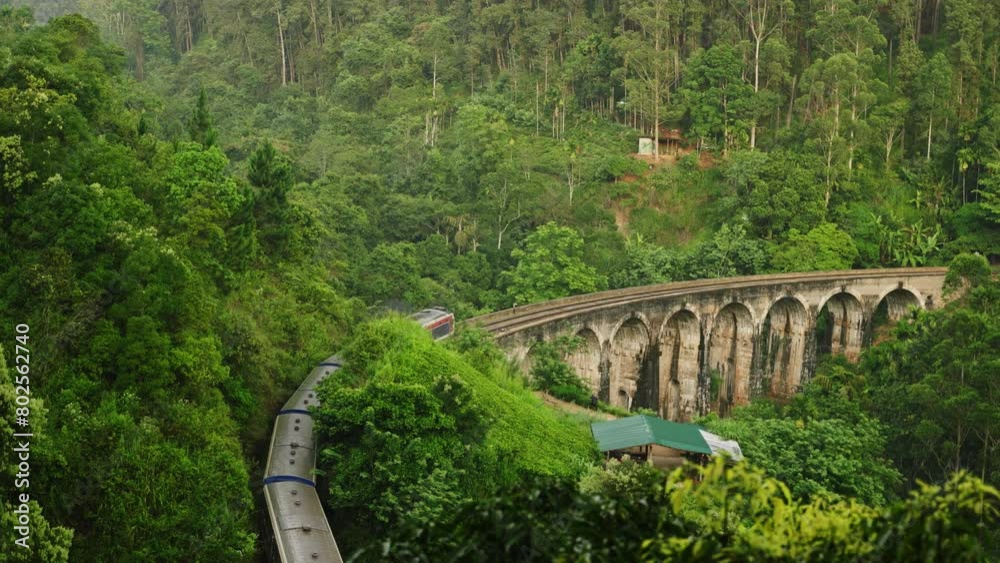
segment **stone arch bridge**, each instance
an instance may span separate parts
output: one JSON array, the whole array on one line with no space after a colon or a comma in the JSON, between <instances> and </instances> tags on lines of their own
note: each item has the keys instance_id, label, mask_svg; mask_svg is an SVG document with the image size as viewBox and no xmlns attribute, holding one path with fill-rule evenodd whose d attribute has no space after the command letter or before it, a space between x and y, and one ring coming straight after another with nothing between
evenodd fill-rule
<instances>
[{"instance_id":1,"label":"stone arch bridge","mask_svg":"<svg viewBox=\"0 0 1000 563\"><path fill-rule=\"evenodd\" d=\"M780 274L674 283L592 293L505 310L469 320L491 332L510 357L530 366L532 345L567 334L578 336L581 344L566 359L601 399L621 407L648 407L669 420L685 421L713 410L726 416L733 406L748 402L751 397L764 394L780 397L794 394L813 373L818 351L842 354L853 361L872 340L876 323L901 319L912 306L931 309L942 305L942 287L947 268L909 268Z\"/></svg>"}]
</instances>

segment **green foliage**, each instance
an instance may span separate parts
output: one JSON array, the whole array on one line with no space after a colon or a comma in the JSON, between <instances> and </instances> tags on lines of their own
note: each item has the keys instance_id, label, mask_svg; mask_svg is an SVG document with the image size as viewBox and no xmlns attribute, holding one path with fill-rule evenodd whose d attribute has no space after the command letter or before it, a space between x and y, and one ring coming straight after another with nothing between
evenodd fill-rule
<instances>
[{"instance_id":1,"label":"green foliage","mask_svg":"<svg viewBox=\"0 0 1000 563\"><path fill-rule=\"evenodd\" d=\"M824 204L822 190L818 181L818 162L806 155L784 150L770 153L755 151L742 151L734 153L728 162L724 172L726 183L733 191L725 203L736 216L744 216L753 228L753 232L768 239L794 228L802 232L807 232L821 223L824 216Z\"/></svg>"},{"instance_id":2,"label":"green foliage","mask_svg":"<svg viewBox=\"0 0 1000 563\"><path fill-rule=\"evenodd\" d=\"M953 294L957 292L986 286L990 283L992 274L988 261L983 257L979 255L960 254L951 261L944 283L944 294Z\"/></svg>"},{"instance_id":3,"label":"green foliage","mask_svg":"<svg viewBox=\"0 0 1000 563\"><path fill-rule=\"evenodd\" d=\"M972 282L964 297L937 311L920 313L915 319L897 325L893 338L873 347L862 359L862 370L870 388L871 410L884 424L889 442L887 451L912 484L916 479L941 483L949 474L962 470L972 471L991 484L1000 483L996 465L1000 418L996 400L998 389L995 374L1000 356L1000 326L996 314L1000 309L1000 289L997 282L983 276L982 259L966 257L955 262L948 276L952 284Z\"/></svg>"},{"instance_id":4,"label":"green foliage","mask_svg":"<svg viewBox=\"0 0 1000 563\"><path fill-rule=\"evenodd\" d=\"M329 353L366 305L400 300L448 305L460 316L603 288L764 272L773 263L779 269L934 265L973 251L995 261L999 241L995 7L980 0L953 1L909 9L860 3L438 3L280 1L280 5L236 0L7 1L32 8L46 25L31 25L30 9L0 8L0 320L31 323L46 376L32 390L50 412L39 434L39 487L51 542L45 557L60 559L72 530L74 560L250 560L251 524L246 502L253 447L266 434L273 405L300 379L302 367ZM955 287L970 285L960 306L899 328L899 342L874 349L860 375L842 365L817 375L822 390L866 402L894 430L888 449L910 482L916 476L943 483L952 468L970 468L995 485L995 391L985 374L993 372L999 289L985 280L981 262L956 261ZM516 375L473 337L454 338L488 366L494 393L479 378L468 384L497 412L506 412L479 450L482 466L501 473L525 452L551 473L572 471L535 450L506 420L530 420L531 404ZM427 461L423 480L412 479L396 491L415 519L439 518L473 477ZM650 169L632 156L638 136L678 129L682 138ZM828 413L837 420L854 414L833 400L812 403L802 420ZM540 422L537 444L562 443L565 433ZM211 484L209 496L174 490L189 478ZM843 521L811 515L820 531ZM150 492L149 483L166 483L170 493Z\"/></svg>"},{"instance_id":5,"label":"green foliage","mask_svg":"<svg viewBox=\"0 0 1000 563\"><path fill-rule=\"evenodd\" d=\"M465 455L466 447L476 442L482 426L482 416L470 404L470 391L457 378L441 378L425 386L417 384L373 381L360 389L338 388L327 394L325 400L333 401L337 408L322 412L318 418L327 442L336 445L323 451L323 465L331 468L330 503L332 508L371 507L372 516L381 523L393 524L400 518L413 512L434 516L449 508L446 495L440 499L415 494L422 487L454 489L461 469L455 467Z\"/></svg>"},{"instance_id":6,"label":"green foliage","mask_svg":"<svg viewBox=\"0 0 1000 563\"><path fill-rule=\"evenodd\" d=\"M665 248L649 243L640 235L636 234L626 240L625 251L625 261L621 268L612 274L609 281L612 288L619 288L654 284L672 281L675 275L679 275L679 258Z\"/></svg>"},{"instance_id":7,"label":"green foliage","mask_svg":"<svg viewBox=\"0 0 1000 563\"><path fill-rule=\"evenodd\" d=\"M264 256L275 262L284 260L301 258L307 254L308 239L311 234L308 217L288 202L288 194L292 187L294 178L289 159L278 152L269 140L259 146L249 158L248 180L256 189L253 204L253 215Z\"/></svg>"},{"instance_id":8,"label":"green foliage","mask_svg":"<svg viewBox=\"0 0 1000 563\"><path fill-rule=\"evenodd\" d=\"M530 380L533 387L545 391L550 391L557 387L568 388L575 388L585 392L586 387L572 368L564 360L565 356L583 344L579 338L563 336L553 341L544 341L535 343L528 354L531 364Z\"/></svg>"},{"instance_id":9,"label":"green foliage","mask_svg":"<svg viewBox=\"0 0 1000 563\"><path fill-rule=\"evenodd\" d=\"M202 88L199 94L198 100L188 125L188 130L191 140L204 146L209 147L215 144L217 136L216 132L213 128L213 121L207 106L207 100L204 88Z\"/></svg>"},{"instance_id":10,"label":"green foliage","mask_svg":"<svg viewBox=\"0 0 1000 563\"><path fill-rule=\"evenodd\" d=\"M616 417L620 418L624 417L631 416L635 414L624 408L608 404L603 402L598 402L598 410L605 413L610 414Z\"/></svg>"},{"instance_id":11,"label":"green foliage","mask_svg":"<svg viewBox=\"0 0 1000 563\"><path fill-rule=\"evenodd\" d=\"M301 378L301 367L328 350L358 307L330 283L332 269L309 260L311 248L293 243L312 237L295 204L282 199L293 176L276 153L255 158L251 176L259 194L231 174L231 162L220 148L202 143L164 141L149 133L156 103L144 89L120 75L123 60L119 48L101 42L97 27L77 15L54 19L47 26L7 28L9 12L2 12L0 29L0 174L3 178L0 224L0 317L5 325L30 324L32 369L45 377L32 378L32 537L32 560L139 561L163 560L251 561L256 547L248 454L268 430L273 408ZM281 272L257 261L260 247L283 253ZM5 519L14 479L4 479ZM194 128L205 134L206 115L202 112ZM12 551L8 556L21 561L23 552ZM136 24L123 14L125 27ZM123 11L142 6L128 2Z\"/></svg>"},{"instance_id":12,"label":"green foliage","mask_svg":"<svg viewBox=\"0 0 1000 563\"><path fill-rule=\"evenodd\" d=\"M292 163L303 192L364 177L378 185L341 186L366 217L364 249L443 235L457 254L478 253L482 242L491 273L510 269L509 249L521 247L533 227L553 220L578 231L593 252L585 261L618 288L666 278L663 255L648 256L655 266L629 280L620 264L625 235L635 232L679 255L694 253L724 223L747 222L748 236L782 243L793 228L804 234L829 221L854 237L864 266L930 264L965 251L987 252L989 237L962 232L965 206L976 206L986 221L995 205L997 112L990 55L998 27L974 15L990 11L978 0L933 8L916 20L902 9L873 11L853 1L813 6L794 1L775 11L755 1L745 6L630 2L580 9L574 5L513 3L468 10L453 2L370 6L285 0L278 12L238 0L166 2L82 0L77 7L96 24L66 17L50 24L61 40L51 49L30 49L57 70L47 73L12 54L0 57L22 85L24 96L2 95L12 120L28 102L47 106L47 119L35 119L28 131L65 131L68 140L78 136L84 119L118 106L138 109L130 128L102 128L134 138L151 131L218 145L241 172L266 138ZM322 198L304 197L310 218L264 201L253 204L262 257L242 235L250 261L297 256L329 240L315 232L337 230ZM21 191L23 162L59 161L62 148L35 135L1 144L12 191ZM492 277L481 285L463 286L469 280L439 279L426 291L453 301L459 310L472 312L511 304L492 293ZM684 137L651 175L631 156L638 134L656 136L674 128ZM65 92L80 99L81 116L53 84L87 83L95 69L125 66L142 85L121 83ZM875 257L870 240L843 215L860 204L893 225ZM23 12L7 11L3 45L38 44ZM696 264L669 279L728 274ZM689 150L714 150L718 159L685 156ZM35 2L46 18L61 12ZM96 65L79 64L87 51ZM115 48L97 42L98 30Z\"/></svg>"},{"instance_id":13,"label":"green foliage","mask_svg":"<svg viewBox=\"0 0 1000 563\"><path fill-rule=\"evenodd\" d=\"M576 404L582 406L589 406L592 394L591 390L580 385L570 384L561 384L550 387L549 392L558 399Z\"/></svg>"},{"instance_id":14,"label":"green foliage","mask_svg":"<svg viewBox=\"0 0 1000 563\"><path fill-rule=\"evenodd\" d=\"M595 465L591 466L580 476L578 487L581 494L599 495L609 498L614 498L626 501L630 500L641 501L650 490L654 490L663 483L664 477L663 473L649 464L634 461L628 456L624 456L620 461L613 458L609 459L601 466Z\"/></svg>"},{"instance_id":15,"label":"green foliage","mask_svg":"<svg viewBox=\"0 0 1000 563\"><path fill-rule=\"evenodd\" d=\"M456 351L435 344L424 330L408 320L389 318L364 324L343 353L346 365L320 389L323 406L316 415L321 439L328 446L321 451L319 466L330 478L330 504L335 510L334 516L363 529L385 531L417 515L442 517L452 512L454 501L491 493L498 486L513 484L528 475L572 475L578 471L573 458L594 456L589 430L542 408L530 390L505 378L506 363L495 348L475 332L456 335ZM554 450L547 446L557 441L562 446Z\"/></svg>"},{"instance_id":16,"label":"green foliage","mask_svg":"<svg viewBox=\"0 0 1000 563\"><path fill-rule=\"evenodd\" d=\"M515 250L510 254L517 262L516 267L505 274L508 280L508 294L516 303L525 304L600 290L606 283L605 279L584 262L584 242L577 232L570 228L547 222L525 240L524 247Z\"/></svg>"},{"instance_id":17,"label":"green foliage","mask_svg":"<svg viewBox=\"0 0 1000 563\"><path fill-rule=\"evenodd\" d=\"M13 427L17 408L25 406L16 402L17 394L15 384L22 385L31 378L22 376L17 370L8 370L2 349L0 349L0 411L3 415L0 425L0 445L9 454L0 465L0 477L4 478L6 495L0 501L0 508L3 512L0 521L4 527L3 537L9 546L0 556L2 562L25 562L39 560L58 562L68 562L73 530L52 524L46 517L39 501L45 499L30 484L33 478L37 482L31 471L26 474L19 470L17 463L22 438L14 437L15 433L31 432L29 462L34 470L45 459L38 454L47 450L48 437L39 430L44 428L48 412L42 400L32 397L26 405L30 411L31 429ZM29 519L26 550L13 542L23 536L14 527L24 525L15 509L21 514L27 507ZM20 499L21 494L27 494L29 500L23 507ZM24 480L15 489L11 486Z\"/></svg>"},{"instance_id":18,"label":"green foliage","mask_svg":"<svg viewBox=\"0 0 1000 563\"><path fill-rule=\"evenodd\" d=\"M851 500L794 500L785 485L744 463L728 468L721 459L708 466L679 468L666 481L644 465L612 462L607 469L589 471L580 484L570 481L534 481L501 491L498 495L469 502L444 520L395 530L389 540L355 556L360 560L378 553L387 561L490 561L495 560L550 561L554 560L725 561L769 560L784 561L822 561L977 560L985 555L977 540L982 525L998 521L1000 493L967 474L958 475L943 486L926 486L886 508L871 508Z\"/></svg>"},{"instance_id":19,"label":"green foliage","mask_svg":"<svg viewBox=\"0 0 1000 563\"><path fill-rule=\"evenodd\" d=\"M397 243L391 245L381 244L371 252L362 266L358 268L359 279L354 283L356 293L371 303L379 303L392 299L400 299L417 307L427 305L427 297L421 294L420 268L413 245L409 243Z\"/></svg>"},{"instance_id":20,"label":"green foliage","mask_svg":"<svg viewBox=\"0 0 1000 563\"><path fill-rule=\"evenodd\" d=\"M886 431L878 421L864 414L857 401L844 398L840 384L822 386L811 382L802 394L797 395L789 405L781 406L761 401L735 409L731 417L722 420L713 414L702 420L702 424L712 432L739 442L745 457L774 477L786 483L795 498L808 499L834 495L857 499L866 504L882 505L894 497L894 490L900 479L899 473L885 457L886 445Z\"/></svg>"},{"instance_id":21,"label":"green foliage","mask_svg":"<svg viewBox=\"0 0 1000 563\"><path fill-rule=\"evenodd\" d=\"M691 133L704 140L712 140L710 146L719 146L726 152L749 141L747 133L752 111L753 86L742 80L742 63L736 49L727 45L715 45L692 56L688 64L688 75L685 81L685 87L680 92L684 98L691 121Z\"/></svg>"},{"instance_id":22,"label":"green foliage","mask_svg":"<svg viewBox=\"0 0 1000 563\"><path fill-rule=\"evenodd\" d=\"M804 235L793 229L789 231L787 240L778 246L771 262L776 270L786 272L838 270L849 269L858 258L858 251L850 235L840 230L833 223L824 223Z\"/></svg>"},{"instance_id":23,"label":"green foliage","mask_svg":"<svg viewBox=\"0 0 1000 563\"><path fill-rule=\"evenodd\" d=\"M693 248L685 257L680 268L682 274L676 279L700 279L759 274L764 271L768 258L767 250L763 241L749 237L746 229L741 223L727 224L722 226L711 239Z\"/></svg>"}]
</instances>

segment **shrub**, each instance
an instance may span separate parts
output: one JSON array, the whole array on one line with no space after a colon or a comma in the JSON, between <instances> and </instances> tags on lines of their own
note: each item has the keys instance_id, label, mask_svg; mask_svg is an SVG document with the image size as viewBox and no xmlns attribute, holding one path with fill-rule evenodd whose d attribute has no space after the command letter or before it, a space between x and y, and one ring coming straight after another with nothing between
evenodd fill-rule
<instances>
[{"instance_id":1,"label":"shrub","mask_svg":"<svg viewBox=\"0 0 1000 563\"><path fill-rule=\"evenodd\" d=\"M572 385L558 385L548 390L552 395L561 400L571 402L586 407L590 405L591 392L578 386Z\"/></svg>"}]
</instances>

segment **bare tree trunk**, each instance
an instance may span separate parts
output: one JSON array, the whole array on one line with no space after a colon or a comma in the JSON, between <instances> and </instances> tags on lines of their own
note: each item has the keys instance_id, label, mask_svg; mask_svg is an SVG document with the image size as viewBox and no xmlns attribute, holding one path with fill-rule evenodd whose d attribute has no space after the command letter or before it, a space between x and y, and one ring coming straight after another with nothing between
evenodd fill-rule
<instances>
[{"instance_id":1,"label":"bare tree trunk","mask_svg":"<svg viewBox=\"0 0 1000 563\"><path fill-rule=\"evenodd\" d=\"M190 5L186 5L186 27L187 47L187 51L193 50L193 30L192 26L190 9Z\"/></svg>"},{"instance_id":2,"label":"bare tree trunk","mask_svg":"<svg viewBox=\"0 0 1000 563\"><path fill-rule=\"evenodd\" d=\"M659 162L659 137L660 133L659 120L660 87L659 72L660 72L659 65L657 65L654 72L654 160ZM656 53L660 53L660 36L659 29L660 3L656 2L656 24L654 49Z\"/></svg>"},{"instance_id":3,"label":"bare tree trunk","mask_svg":"<svg viewBox=\"0 0 1000 563\"><path fill-rule=\"evenodd\" d=\"M755 50L754 73L754 89L755 97L759 90L759 73L760 51L761 39L755 32ZM756 139L757 119L755 115L751 123L750 142L750 150L753 151L756 146Z\"/></svg>"},{"instance_id":4,"label":"bare tree trunk","mask_svg":"<svg viewBox=\"0 0 1000 563\"><path fill-rule=\"evenodd\" d=\"M853 170L853 164L855 149L854 136L855 138L855 128L857 117L857 110L856 106L857 94L857 83L853 86L851 106L851 127L849 145L848 173L849 177L852 176Z\"/></svg>"},{"instance_id":5,"label":"bare tree trunk","mask_svg":"<svg viewBox=\"0 0 1000 563\"><path fill-rule=\"evenodd\" d=\"M134 42L136 73L136 80L140 82L144 80L144 38L141 30L135 32Z\"/></svg>"},{"instance_id":6,"label":"bare tree trunk","mask_svg":"<svg viewBox=\"0 0 1000 563\"><path fill-rule=\"evenodd\" d=\"M788 109L786 116L785 125L786 128L790 128L792 117L797 81L798 75L793 75L793 80L791 88L791 94L789 98L789 102Z\"/></svg>"},{"instance_id":7,"label":"bare tree trunk","mask_svg":"<svg viewBox=\"0 0 1000 563\"><path fill-rule=\"evenodd\" d=\"M335 0L327 0L327 6L328 34L338 32L342 30L342 22L338 13L335 17L334 8L334 4Z\"/></svg>"},{"instance_id":8,"label":"bare tree trunk","mask_svg":"<svg viewBox=\"0 0 1000 563\"><path fill-rule=\"evenodd\" d=\"M321 39L319 31L317 14L316 9L316 0L310 0L309 4L310 6L310 21L313 28L314 34L314 39L317 46L321 45Z\"/></svg>"},{"instance_id":9,"label":"bare tree trunk","mask_svg":"<svg viewBox=\"0 0 1000 563\"><path fill-rule=\"evenodd\" d=\"M536 85L535 108L535 113L536 129L535 136L538 137L539 133L539 88L540 86L538 81L536 79Z\"/></svg>"},{"instance_id":10,"label":"bare tree trunk","mask_svg":"<svg viewBox=\"0 0 1000 563\"><path fill-rule=\"evenodd\" d=\"M891 130L886 136L885 151L885 169L888 170L890 169L891 158L891 154L893 146L894 146L896 133L895 130Z\"/></svg>"},{"instance_id":11,"label":"bare tree trunk","mask_svg":"<svg viewBox=\"0 0 1000 563\"><path fill-rule=\"evenodd\" d=\"M280 3L278 9L276 9L278 30L279 34L279 45L281 53L281 77L283 86L287 86L287 62L285 44L280 7Z\"/></svg>"},{"instance_id":12,"label":"bare tree trunk","mask_svg":"<svg viewBox=\"0 0 1000 563\"><path fill-rule=\"evenodd\" d=\"M933 115L931 115L929 119L929 123L927 141L926 160L930 160L931 156L932 137L933 121Z\"/></svg>"},{"instance_id":13,"label":"bare tree trunk","mask_svg":"<svg viewBox=\"0 0 1000 563\"><path fill-rule=\"evenodd\" d=\"M432 99L436 99L437 74L437 70L438 56L439 55L435 54L433 60L433 67L432 90Z\"/></svg>"},{"instance_id":14,"label":"bare tree trunk","mask_svg":"<svg viewBox=\"0 0 1000 563\"><path fill-rule=\"evenodd\" d=\"M236 11L237 23L247 51L250 66L254 67L255 65L252 51L251 46L241 20L240 10Z\"/></svg>"},{"instance_id":15,"label":"bare tree trunk","mask_svg":"<svg viewBox=\"0 0 1000 563\"><path fill-rule=\"evenodd\" d=\"M888 84L891 89L894 84L893 69L893 40L889 38L888 43L888 69L887 73L888 77Z\"/></svg>"}]
</instances>

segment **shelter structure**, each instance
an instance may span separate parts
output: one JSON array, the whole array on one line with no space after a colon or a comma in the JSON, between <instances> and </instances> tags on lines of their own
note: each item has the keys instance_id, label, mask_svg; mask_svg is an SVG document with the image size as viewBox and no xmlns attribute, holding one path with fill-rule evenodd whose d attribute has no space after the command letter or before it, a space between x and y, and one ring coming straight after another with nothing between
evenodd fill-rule
<instances>
[{"instance_id":1,"label":"shelter structure","mask_svg":"<svg viewBox=\"0 0 1000 563\"><path fill-rule=\"evenodd\" d=\"M706 431L697 425L673 422L649 415L638 415L610 421L591 423L591 430L600 450L609 457L619 458L627 454L633 459L646 462L661 468L671 468L681 465L686 459L700 464L710 456L726 454L735 462L744 458L737 442L727 440Z\"/></svg>"},{"instance_id":2,"label":"shelter structure","mask_svg":"<svg viewBox=\"0 0 1000 563\"><path fill-rule=\"evenodd\" d=\"M670 156L675 158L691 152L691 150L680 129L671 129L661 128L660 133L658 138L659 146L656 146L657 139L651 136L640 136L638 139L638 146L636 155L639 157L651 157L658 153L662 157Z\"/></svg>"}]
</instances>

